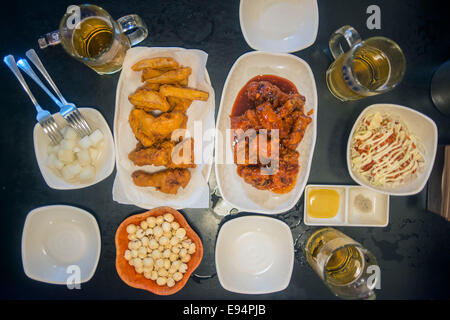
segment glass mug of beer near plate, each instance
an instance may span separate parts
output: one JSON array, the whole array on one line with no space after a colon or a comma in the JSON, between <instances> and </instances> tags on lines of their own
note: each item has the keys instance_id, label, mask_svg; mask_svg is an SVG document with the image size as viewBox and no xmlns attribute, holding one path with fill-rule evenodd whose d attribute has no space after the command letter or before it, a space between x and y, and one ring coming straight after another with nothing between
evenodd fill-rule
<instances>
[{"instance_id":1,"label":"glass mug of beer near plate","mask_svg":"<svg viewBox=\"0 0 450 320\"><path fill-rule=\"evenodd\" d=\"M336 296L345 299L364 299L371 300L376 298L374 290L379 280L379 268L375 257L360 244L336 229L327 227L317 230L308 233L306 243L304 247L306 258L309 264Z\"/></svg>"},{"instance_id":2,"label":"glass mug of beer near plate","mask_svg":"<svg viewBox=\"0 0 450 320\"><path fill-rule=\"evenodd\" d=\"M144 40L148 34L148 30L145 24L139 16L133 14L122 17L116 21L102 8L94 5L84 4L85 5L70 6L60 23L59 30L59 40L64 48L71 56L87 65L99 74L111 74L121 70L123 61L127 50L132 46Z\"/></svg>"},{"instance_id":3,"label":"glass mug of beer near plate","mask_svg":"<svg viewBox=\"0 0 450 320\"><path fill-rule=\"evenodd\" d=\"M373 37L366 40L362 40L358 32L351 26L343 26L332 34L329 44L330 50L335 60L326 72L326 79L329 90L335 97L342 101L355 100L383 93L392 89L400 83L404 75L406 68L406 60L400 47L393 41L384 37ZM341 43L343 37L351 48L344 53Z\"/></svg>"}]
</instances>

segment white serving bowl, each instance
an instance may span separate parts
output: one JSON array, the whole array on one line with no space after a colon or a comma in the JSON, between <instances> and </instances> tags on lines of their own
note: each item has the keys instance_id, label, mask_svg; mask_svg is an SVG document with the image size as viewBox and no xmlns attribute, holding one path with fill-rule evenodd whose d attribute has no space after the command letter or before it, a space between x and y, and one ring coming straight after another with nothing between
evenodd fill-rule
<instances>
[{"instance_id":1,"label":"white serving bowl","mask_svg":"<svg viewBox=\"0 0 450 320\"><path fill-rule=\"evenodd\" d=\"M34 144L35 154L42 176L49 187L59 190L68 190L84 188L95 184L107 178L113 171L115 164L115 153L113 136L109 127L105 119L98 110L91 108L78 108L92 129L100 129L104 136L105 145L105 150L104 161L94 180L84 183L73 184L67 182L61 177L55 174L46 164L48 146L51 144L51 141L38 123L35 125L33 133L34 137ZM55 120L61 128L69 125L59 113L52 114Z\"/></svg>"},{"instance_id":2,"label":"white serving bowl","mask_svg":"<svg viewBox=\"0 0 450 320\"><path fill-rule=\"evenodd\" d=\"M417 111L407 107L393 104L374 104L364 109L356 121L350 133L347 145L347 164L349 173L355 182L374 191L396 196L400 196L413 195L419 193L424 187L431 173L437 149L438 135L436 124L427 116ZM372 185L354 171L351 165L351 144L353 135L363 116L374 112L387 113L402 120L408 128L409 132L417 137L425 152L424 156L425 164L423 171L414 179L407 183L396 186L378 186Z\"/></svg>"},{"instance_id":3,"label":"white serving bowl","mask_svg":"<svg viewBox=\"0 0 450 320\"><path fill-rule=\"evenodd\" d=\"M253 49L270 52L293 52L301 50L308 47L313 44L317 36L319 15L318 17L318 11L317 0L241 0L239 13L241 30L248 45Z\"/></svg>"},{"instance_id":4,"label":"white serving bowl","mask_svg":"<svg viewBox=\"0 0 450 320\"><path fill-rule=\"evenodd\" d=\"M74 207L62 205L55 205L37 208L31 211L27 216L24 226L22 237L22 260L25 273L30 279L55 284L67 284L68 278L70 284L83 283L91 279L97 267L101 248L100 233L98 225L94 217L84 210Z\"/></svg>"},{"instance_id":5,"label":"white serving bowl","mask_svg":"<svg viewBox=\"0 0 450 320\"><path fill-rule=\"evenodd\" d=\"M275 218L260 216L244 216L226 222L220 230L217 238L215 259L218 278L223 288L229 291L246 294L261 294L275 292L283 290L288 286L292 274L294 258L294 250L292 234L290 228L283 222Z\"/></svg>"},{"instance_id":6,"label":"white serving bowl","mask_svg":"<svg viewBox=\"0 0 450 320\"><path fill-rule=\"evenodd\" d=\"M230 71L224 86L217 121L217 131L215 149L215 171L218 186L223 199L239 211L272 214L276 214L288 211L297 203L302 194L308 179L316 140L317 116L317 94L314 76L308 64L303 60L291 54L275 53L268 53L256 51L244 54L236 61ZM234 102L239 92L252 77L265 74L274 75L288 79L297 87L298 92L306 97L305 113L313 109L312 121L307 128L303 139L297 148L300 154L299 159L300 170L298 174L296 185L293 190L285 194L276 194L267 190L259 190L248 184L237 173L233 158L227 159L233 152L230 138L226 135L231 126L229 115L231 114Z\"/></svg>"}]
</instances>

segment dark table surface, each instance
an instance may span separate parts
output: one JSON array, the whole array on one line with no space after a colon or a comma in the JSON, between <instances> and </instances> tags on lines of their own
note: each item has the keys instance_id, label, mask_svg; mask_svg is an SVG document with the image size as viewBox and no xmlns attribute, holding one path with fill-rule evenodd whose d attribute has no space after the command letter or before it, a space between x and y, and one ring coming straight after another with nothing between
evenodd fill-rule
<instances>
[{"instance_id":1,"label":"dark table surface","mask_svg":"<svg viewBox=\"0 0 450 320\"><path fill-rule=\"evenodd\" d=\"M42 178L34 155L32 133L35 117L32 104L8 69L4 65L0 69L2 106L0 110L1 167L0 182L1 208L0 229L1 245L0 287L2 299L157 299L161 297L128 286L120 280L115 269L114 233L121 221L129 215L144 211L138 207L114 203L111 192L115 173L96 185L81 190L61 191L50 189ZM347 170L345 155L347 139L352 125L361 111L370 104L386 102L408 106L429 116L437 123L440 143L450 143L450 119L443 117L433 106L429 94L431 78L436 69L450 57L450 35L446 15L438 1L391 1L363 0L329 1L320 0L319 5L319 29L315 44L295 54L309 63L314 73L318 94L318 131L312 166L308 183L354 184ZM374 252L381 268L381 289L376 291L379 299L450 299L450 223L426 210L426 188L415 196L390 198L390 222L386 228L338 228ZM225 79L234 61L241 55L252 50L244 40L239 23L239 1L194 1L129 1L91 1L101 6L116 18L131 13L139 14L149 26L150 36L141 44L145 46L197 48L209 53L207 66L216 95L217 111ZM96 217L101 231L101 255L95 275L78 290L69 290L64 286L52 285L31 280L24 275L21 258L21 239L23 225L28 212L37 207L53 204L67 204L84 208ZM11 1L3 7L1 55L11 54L20 58L28 48L35 48L64 95L78 105L96 106L112 128L115 104L115 92L119 74L101 76L68 56L60 46L38 50L37 37L56 28L70 1ZM347 24L356 28L363 38L382 35L397 41L406 55L407 69L403 83L388 93L354 102L341 103L330 94L326 87L325 73L332 60L327 48L330 34L339 27ZM214 251L217 232L224 218L208 210L182 210L191 225L198 231L205 248L203 261L195 273L201 277L193 277L181 291L166 299L334 299L330 292L307 264L300 249L296 245L296 257L290 285L281 292L256 296L231 293L221 287L215 272ZM294 240L307 229L301 222L303 210L303 197L291 212L276 216L290 224ZM377 4L381 9L381 30L370 30L366 28L367 6ZM32 84L32 88L43 105L52 106L51 102Z\"/></svg>"}]
</instances>

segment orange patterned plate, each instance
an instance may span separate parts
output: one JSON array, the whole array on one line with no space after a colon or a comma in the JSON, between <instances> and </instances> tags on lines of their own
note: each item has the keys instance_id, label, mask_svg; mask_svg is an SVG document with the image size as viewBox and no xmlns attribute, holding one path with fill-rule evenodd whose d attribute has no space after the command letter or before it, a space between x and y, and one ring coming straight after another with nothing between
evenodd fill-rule
<instances>
[{"instance_id":1,"label":"orange patterned plate","mask_svg":"<svg viewBox=\"0 0 450 320\"><path fill-rule=\"evenodd\" d=\"M170 207L158 207L143 213L131 216L124 220L117 229L115 237L116 253L116 269L121 279L127 284L132 287L146 290L159 295L170 295L175 293L182 289L185 285L193 271L197 268L201 261L203 256L203 246L199 237L189 225L181 213ZM141 274L136 273L134 267L130 266L128 262L124 257L124 253L128 248L128 234L126 230L127 225L132 224L138 225L144 220L151 216L156 217L167 213L171 213L182 228L186 229L186 236L191 239L196 246L196 252L191 256L191 260L187 263L188 267L187 271L183 276L182 280L176 282L174 286L170 288L166 285L162 286L157 285L155 281L146 278Z\"/></svg>"}]
</instances>

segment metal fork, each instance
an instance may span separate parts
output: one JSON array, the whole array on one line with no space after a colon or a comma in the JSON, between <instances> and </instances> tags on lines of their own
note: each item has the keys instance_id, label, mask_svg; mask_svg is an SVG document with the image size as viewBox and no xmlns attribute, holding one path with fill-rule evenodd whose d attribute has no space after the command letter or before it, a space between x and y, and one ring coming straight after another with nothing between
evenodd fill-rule
<instances>
[{"instance_id":1,"label":"metal fork","mask_svg":"<svg viewBox=\"0 0 450 320\"><path fill-rule=\"evenodd\" d=\"M4 57L3 61L10 69L19 81L26 92L32 101L38 113L36 119L39 123L46 135L51 139L54 144L59 144L63 138L63 136L58 125L49 111L42 109L33 95L30 90L20 71L17 67L14 57L11 55L9 55Z\"/></svg>"},{"instance_id":2,"label":"metal fork","mask_svg":"<svg viewBox=\"0 0 450 320\"><path fill-rule=\"evenodd\" d=\"M77 108L74 103L68 103L62 95L40 60L34 49L31 49L26 52L26 55L30 60L42 74L47 81L58 96L59 100L62 104L62 107L60 107L60 113L66 120L77 132L81 137L91 134L92 130L88 124L85 119Z\"/></svg>"}]
</instances>

